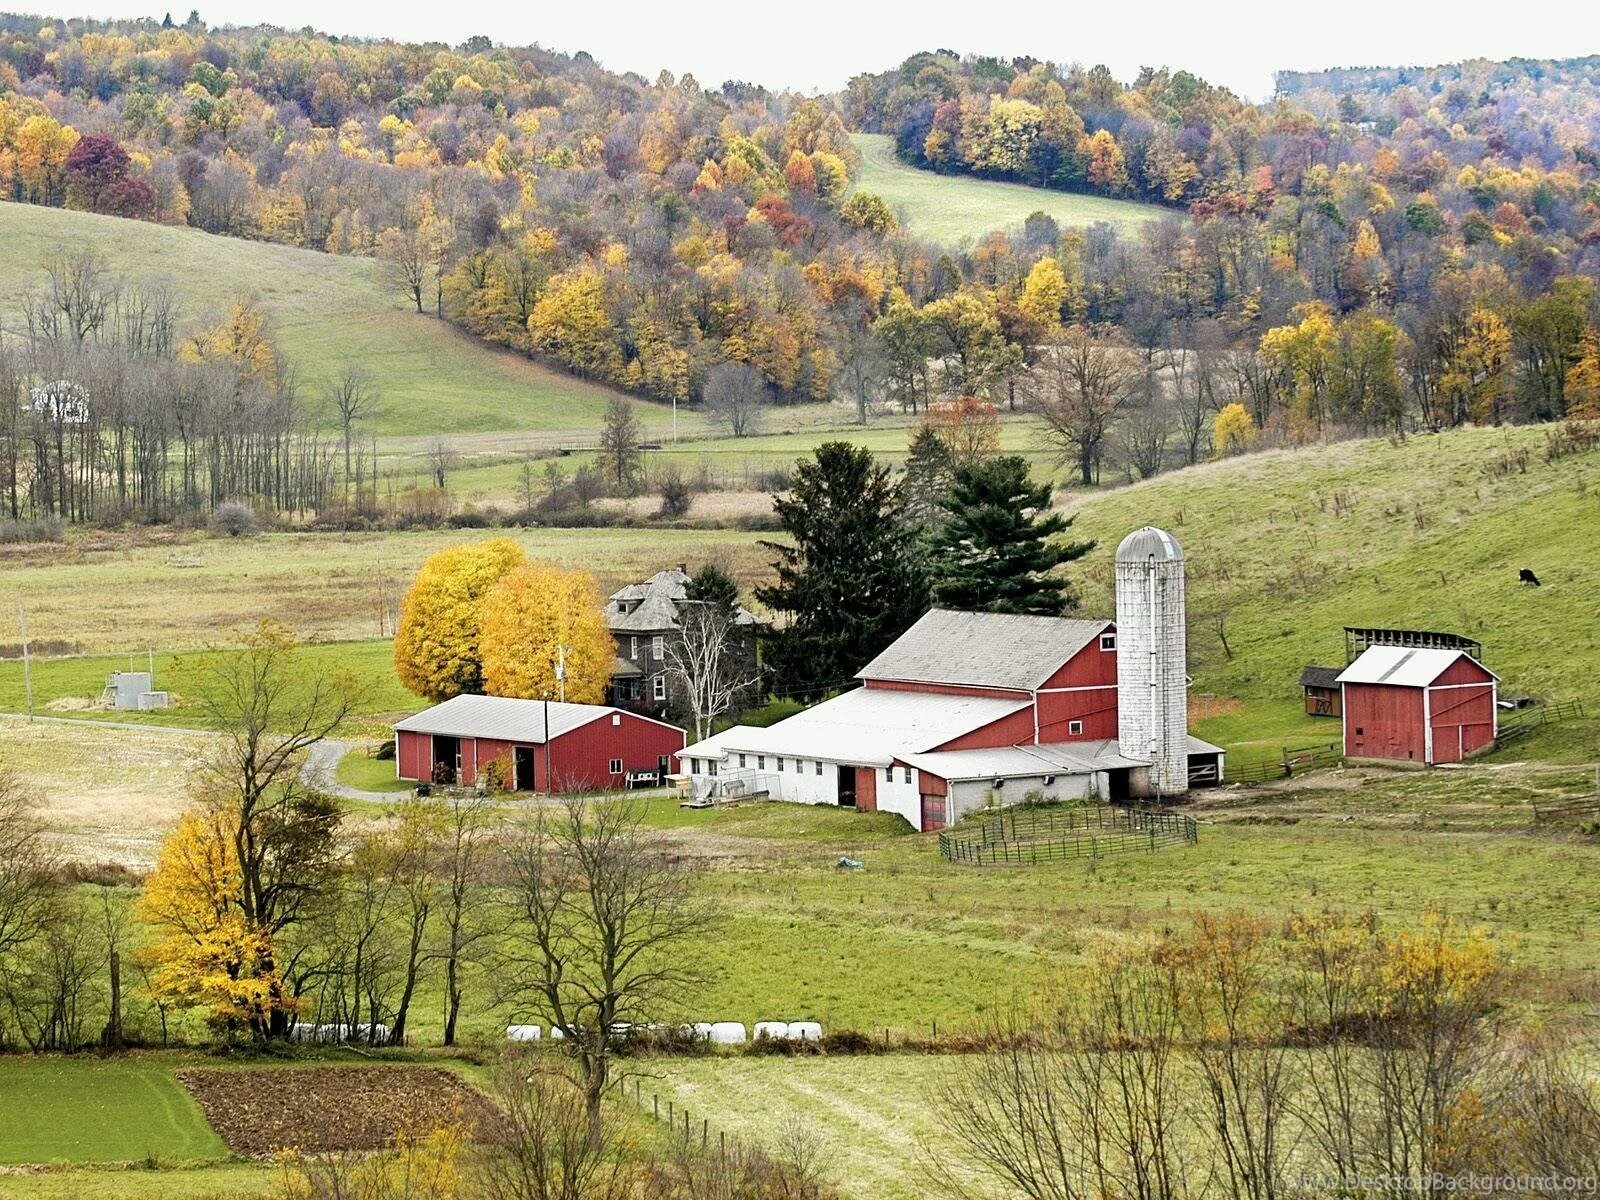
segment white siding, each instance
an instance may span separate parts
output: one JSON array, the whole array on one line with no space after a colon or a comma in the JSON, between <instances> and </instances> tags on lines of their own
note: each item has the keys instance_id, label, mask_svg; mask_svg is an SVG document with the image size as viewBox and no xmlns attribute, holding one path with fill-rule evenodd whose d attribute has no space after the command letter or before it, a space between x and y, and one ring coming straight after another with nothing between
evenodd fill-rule
<instances>
[{"instance_id":1,"label":"white siding","mask_svg":"<svg viewBox=\"0 0 1600 1200\"><path fill-rule=\"evenodd\" d=\"M992 780L957 781L951 784L947 820L951 823L976 810L992 806L997 807L1021 802L1030 791L1041 791L1048 799L1064 801L1086 799L1096 795L1103 797L1107 794L1107 782L1104 772L1092 775L1076 774L1059 774L1047 785L1046 776L1009 778L1001 789L994 788Z\"/></svg>"},{"instance_id":2,"label":"white siding","mask_svg":"<svg viewBox=\"0 0 1600 1200\"><path fill-rule=\"evenodd\" d=\"M816 773L816 760L786 758L783 772L774 772L775 758L768 756L766 780L773 789L773 798L808 804L837 804L838 767L831 763L823 763L822 775ZM798 763L804 763L803 769L797 769Z\"/></svg>"}]
</instances>

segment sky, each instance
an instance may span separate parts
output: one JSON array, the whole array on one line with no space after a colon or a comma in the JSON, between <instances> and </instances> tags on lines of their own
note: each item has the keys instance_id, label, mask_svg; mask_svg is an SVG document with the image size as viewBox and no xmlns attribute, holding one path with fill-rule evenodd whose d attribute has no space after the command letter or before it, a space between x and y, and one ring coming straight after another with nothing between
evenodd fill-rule
<instances>
[{"instance_id":1,"label":"sky","mask_svg":"<svg viewBox=\"0 0 1600 1200\"><path fill-rule=\"evenodd\" d=\"M1600 5L1590 0L1522 0L1512 7L1499 0L1345 0L1335 7L1296 0L1149 0L1091 5L1013 0L1001 8L970 0L876 0L767 0L560 0L555 4L436 0L426 4L377 0L179 0L178 21L195 5L210 24L311 25L328 33L458 43L477 33L506 44L536 43L561 51L586 50L608 68L654 77L661 68L692 73L707 87L735 78L804 92L836 90L857 72L887 70L918 50L935 49L1108 65L1119 78L1131 79L1143 65L1183 67L1258 101L1271 97L1273 70L1352 65L1429 65L1473 57L1566 57L1600 53ZM128 17L163 14L134 0L0 0L0 6L57 16Z\"/></svg>"}]
</instances>

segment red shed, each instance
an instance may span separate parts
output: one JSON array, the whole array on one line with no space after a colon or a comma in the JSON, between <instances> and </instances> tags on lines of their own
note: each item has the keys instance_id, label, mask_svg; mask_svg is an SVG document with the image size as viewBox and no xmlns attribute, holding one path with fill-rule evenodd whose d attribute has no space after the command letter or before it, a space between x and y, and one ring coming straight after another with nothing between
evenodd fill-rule
<instances>
[{"instance_id":1,"label":"red shed","mask_svg":"<svg viewBox=\"0 0 1600 1200\"><path fill-rule=\"evenodd\" d=\"M402 779L472 784L488 762L499 759L505 764L507 785L517 790L551 792L590 791L624 787L630 775L648 773L663 777L672 770L672 757L686 745L684 730L638 714L610 707L462 694L395 724L397 777Z\"/></svg>"},{"instance_id":2,"label":"red shed","mask_svg":"<svg viewBox=\"0 0 1600 1200\"><path fill-rule=\"evenodd\" d=\"M1342 690L1344 749L1347 758L1435 764L1457 762L1491 747L1497 734L1498 677L1463 651L1379 645L1368 648L1337 677Z\"/></svg>"}]
</instances>

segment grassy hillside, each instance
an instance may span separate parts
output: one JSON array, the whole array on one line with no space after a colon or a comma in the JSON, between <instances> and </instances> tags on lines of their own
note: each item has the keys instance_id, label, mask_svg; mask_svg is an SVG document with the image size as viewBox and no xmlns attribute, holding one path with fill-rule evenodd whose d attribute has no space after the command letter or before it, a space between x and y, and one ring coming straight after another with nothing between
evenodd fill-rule
<instances>
[{"instance_id":1,"label":"grassy hillside","mask_svg":"<svg viewBox=\"0 0 1600 1200\"><path fill-rule=\"evenodd\" d=\"M1026 185L933 173L908 166L895 157L891 137L879 134L856 134L851 138L863 156L859 186L882 197L914 233L947 244L1018 226L1034 211L1045 211L1063 227L1081 227L1104 222L1127 234L1168 213L1159 207L1139 203L1030 187Z\"/></svg>"},{"instance_id":2,"label":"grassy hillside","mask_svg":"<svg viewBox=\"0 0 1600 1200\"><path fill-rule=\"evenodd\" d=\"M1127 530L1148 523L1167 527L1183 544L1188 564L1191 669L1200 690L1246 700L1297 696L1296 676L1307 663L1343 664L1343 625L1372 625L1446 630L1478 639L1508 692L1600 702L1600 549L1592 532L1600 527L1600 449L1545 460L1552 427L1462 431L1395 442L1377 439L1272 452L1200 466L1080 501L1077 528L1101 541L1080 572L1088 606L1109 612L1112 555ZM1544 585L1538 589L1518 584L1518 568L1532 568Z\"/></svg>"},{"instance_id":3,"label":"grassy hillside","mask_svg":"<svg viewBox=\"0 0 1600 1200\"><path fill-rule=\"evenodd\" d=\"M0 295L0 318L15 319L17 295L43 280L42 261L59 246L96 248L118 274L134 280L166 277L175 289L185 329L207 322L238 296L253 297L272 318L281 347L296 368L306 398L317 401L324 385L352 360L369 370L383 398L384 413L370 425L377 433L427 435L507 430L594 433L610 391L480 343L434 318L407 311L405 299L384 284L373 260L330 255L105 216L0 202ZM667 429L671 413L655 405L640 404L640 416L653 430ZM699 428L697 416L680 416L680 428Z\"/></svg>"}]
</instances>

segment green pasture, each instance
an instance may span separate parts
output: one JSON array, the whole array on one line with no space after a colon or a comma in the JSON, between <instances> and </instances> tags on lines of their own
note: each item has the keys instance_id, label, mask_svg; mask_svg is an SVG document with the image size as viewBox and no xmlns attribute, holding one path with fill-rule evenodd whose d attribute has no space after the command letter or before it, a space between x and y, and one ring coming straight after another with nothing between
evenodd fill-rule
<instances>
[{"instance_id":1,"label":"green pasture","mask_svg":"<svg viewBox=\"0 0 1600 1200\"><path fill-rule=\"evenodd\" d=\"M890 135L858 133L851 135L862 159L858 188L881 196L914 234L949 245L975 240L992 231L1014 232L1028 216L1039 210L1051 215L1063 229L1107 223L1121 234L1132 235L1149 222L1177 214L1156 206L1130 201L1071 193L961 175L945 175L909 166L896 158Z\"/></svg>"},{"instance_id":2,"label":"green pasture","mask_svg":"<svg viewBox=\"0 0 1600 1200\"><path fill-rule=\"evenodd\" d=\"M351 361L366 369L382 399L382 413L368 424L373 434L422 436L472 434L504 430L555 432L598 429L605 404L615 392L489 346L431 316L417 314L372 259L327 254L126 219L5 202L0 205L0 291L14 298L0 308L0 318L16 319L15 296L44 281L43 261L59 247L96 249L107 259L112 272L132 282L167 279L176 297L185 331L213 322L237 299L250 298L270 316L279 346L297 372L302 399L314 405L323 403L324 390ZM640 402L640 418L654 432L666 430L672 420L668 408ZM679 423L698 429L699 417L685 412Z\"/></svg>"}]
</instances>

